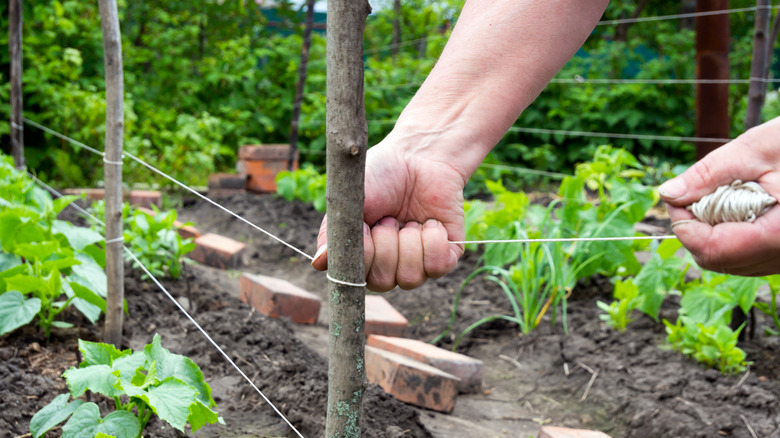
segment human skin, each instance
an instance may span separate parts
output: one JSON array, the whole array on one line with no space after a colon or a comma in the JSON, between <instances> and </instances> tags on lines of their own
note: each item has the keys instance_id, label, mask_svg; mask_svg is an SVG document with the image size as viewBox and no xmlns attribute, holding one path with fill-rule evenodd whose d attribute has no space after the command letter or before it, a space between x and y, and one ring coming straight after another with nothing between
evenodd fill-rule
<instances>
[{"instance_id":1,"label":"human skin","mask_svg":"<svg viewBox=\"0 0 780 438\"><path fill-rule=\"evenodd\" d=\"M668 208L672 222L684 221L674 227L674 232L683 244L692 254L698 265L704 269L744 276L757 276L780 274L780 208L774 207L753 223L741 222L723 223L713 226L697 221L688 221L694 217L685 207L713 192L719 186L728 185L737 180L757 182L771 195L780 201L780 116L746 132L737 138L707 155L682 174L659 187L659 191Z\"/></svg>"},{"instance_id":2,"label":"human skin","mask_svg":"<svg viewBox=\"0 0 780 438\"><path fill-rule=\"evenodd\" d=\"M388 291L398 286L404 289L417 288L429 278L438 278L453 269L464 250L463 245L448 242L464 240L463 188L471 175L524 109L533 101L559 69L570 59L586 39L605 10L608 0L468 0L437 64L400 116L392 132L381 142L368 151L365 176L364 243L367 288L374 291ZM326 219L318 236L318 250L311 265L320 270L327 269Z\"/></svg>"}]
</instances>

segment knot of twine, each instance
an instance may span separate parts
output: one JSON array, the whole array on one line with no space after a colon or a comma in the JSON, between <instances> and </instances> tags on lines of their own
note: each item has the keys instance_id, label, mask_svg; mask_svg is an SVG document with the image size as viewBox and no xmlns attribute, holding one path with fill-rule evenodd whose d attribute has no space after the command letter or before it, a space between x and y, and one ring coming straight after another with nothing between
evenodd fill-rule
<instances>
[{"instance_id":1,"label":"knot of twine","mask_svg":"<svg viewBox=\"0 0 780 438\"><path fill-rule=\"evenodd\" d=\"M744 182L737 180L730 185L721 186L713 193L704 197L700 200L687 207L697 219L712 226L725 222L753 222L777 203L776 199L767 192L756 182ZM687 221L678 221L674 226Z\"/></svg>"}]
</instances>

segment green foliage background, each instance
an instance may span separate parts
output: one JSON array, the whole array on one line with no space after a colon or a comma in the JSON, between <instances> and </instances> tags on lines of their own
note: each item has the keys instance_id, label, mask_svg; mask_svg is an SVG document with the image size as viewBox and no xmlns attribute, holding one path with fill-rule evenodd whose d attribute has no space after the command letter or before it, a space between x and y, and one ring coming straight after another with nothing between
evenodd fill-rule
<instances>
[{"instance_id":1,"label":"green foliage background","mask_svg":"<svg viewBox=\"0 0 780 438\"><path fill-rule=\"evenodd\" d=\"M190 184L203 185L209 172L231 168L240 144L287 143L302 39L302 10L287 1L279 2L271 21L253 1L177 0L163 2L119 0L126 89L126 149ZM104 134L104 100L102 42L97 2L77 0L28 0L24 2L24 116L100 149ZM397 56L390 53L394 15L391 0L371 1L374 8L365 32L366 100L371 144L378 142L392 127L392 123L436 62L463 0L402 0L401 43ZM693 136L694 85L620 85L552 83L517 121L518 127ZM694 74L694 36L692 20L672 20L630 25L625 41L616 41L616 26L598 26L581 51L557 76L561 78L692 78ZM597 145L611 142L653 162L691 162L694 147L687 143L570 137L510 132L494 151L488 161L556 171L570 171L574 163L592 155ZM31 127L24 131L28 163L42 178L64 185L92 184L102 178L102 170L95 158ZM324 34L315 31L301 125L302 161L320 166L324 163L325 77ZM732 40L731 77L748 78L752 42L753 12L731 14ZM735 84L732 88L732 134L740 133L748 87ZM8 51L0 50L0 118L9 118ZM686 2L663 0L648 3L641 16L676 14ZM124 179L129 183L164 183L133 163L127 163ZM635 0L612 1L604 17L615 18L630 16L639 2ZM7 2L0 4L0 45L7 48ZM765 112L765 119L780 114L776 93ZM8 151L8 123L0 123L0 146ZM755 6L749 0L733 0L731 8ZM492 179L502 176L499 170L480 172Z\"/></svg>"}]
</instances>

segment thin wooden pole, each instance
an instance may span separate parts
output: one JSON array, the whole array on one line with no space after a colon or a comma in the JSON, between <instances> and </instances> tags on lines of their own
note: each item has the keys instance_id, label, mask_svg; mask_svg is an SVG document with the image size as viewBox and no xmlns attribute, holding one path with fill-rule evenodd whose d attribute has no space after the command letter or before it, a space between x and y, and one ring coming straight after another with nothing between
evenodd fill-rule
<instances>
[{"instance_id":1,"label":"thin wooden pole","mask_svg":"<svg viewBox=\"0 0 780 438\"><path fill-rule=\"evenodd\" d=\"M310 55L311 39L311 34L313 26L315 0L307 0L307 8L301 53L301 59L292 116L290 140L290 153L288 159L288 170L292 171L294 166L295 157L297 152L299 133L299 123L301 108L307 75L307 66Z\"/></svg>"},{"instance_id":2,"label":"thin wooden pole","mask_svg":"<svg viewBox=\"0 0 780 438\"><path fill-rule=\"evenodd\" d=\"M366 0L329 0L327 13L327 96L326 111L327 171L328 176L326 192L328 219L328 276L341 282L360 284L365 279L363 252L363 213L365 160L368 138L364 96L363 61L363 35L366 19L371 9ZM326 437L359 437L365 374L364 359L365 287L329 281L329 310L330 324L329 347L329 380Z\"/></svg>"},{"instance_id":3,"label":"thin wooden pole","mask_svg":"<svg viewBox=\"0 0 780 438\"><path fill-rule=\"evenodd\" d=\"M123 76L121 39L116 0L99 0L99 6L104 47L105 80L106 86L106 126L104 167L105 189L106 256L107 294L107 303L106 320L103 336L103 341L121 348L123 318L124 286L124 267L122 255L123 245L121 241L122 231L122 156L124 129L123 98Z\"/></svg>"},{"instance_id":4,"label":"thin wooden pole","mask_svg":"<svg viewBox=\"0 0 780 438\"><path fill-rule=\"evenodd\" d=\"M696 79L710 79L729 80L729 61L730 23L729 14L712 15L695 17L696 37ZM729 97L729 85L726 83L720 84L696 84L696 136L700 137L723 138L730 138ZM729 0L696 0L696 12L708 12L729 9ZM722 144L701 142L696 144L697 158L701 158Z\"/></svg>"},{"instance_id":5,"label":"thin wooden pole","mask_svg":"<svg viewBox=\"0 0 780 438\"><path fill-rule=\"evenodd\" d=\"M10 65L10 95L11 113L10 124L11 152L16 169L22 169L26 168L24 153L23 130L23 106L22 83L22 31L23 27L22 8L22 0L9 0L9 43Z\"/></svg>"},{"instance_id":6,"label":"thin wooden pole","mask_svg":"<svg viewBox=\"0 0 780 438\"><path fill-rule=\"evenodd\" d=\"M761 79L766 79L767 70L766 66L769 61L770 45L768 40L771 12L769 8L771 4L770 0L757 0L757 8L755 14L755 26L751 67L751 80L749 90L747 112L745 120L745 130L749 129L761 123L761 110L763 106L766 94L766 82Z\"/></svg>"}]
</instances>

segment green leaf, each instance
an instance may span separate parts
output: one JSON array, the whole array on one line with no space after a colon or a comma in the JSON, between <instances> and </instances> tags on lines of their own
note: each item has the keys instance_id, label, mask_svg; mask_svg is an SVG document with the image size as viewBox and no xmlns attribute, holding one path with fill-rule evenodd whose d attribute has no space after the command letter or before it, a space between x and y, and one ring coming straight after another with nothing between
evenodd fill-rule
<instances>
[{"instance_id":1,"label":"green leaf","mask_svg":"<svg viewBox=\"0 0 780 438\"><path fill-rule=\"evenodd\" d=\"M0 295L0 335L10 332L18 328L31 322L35 316L40 311L41 305L41 300L37 298L26 299L24 295L17 291L8 291Z\"/></svg>"},{"instance_id":2,"label":"green leaf","mask_svg":"<svg viewBox=\"0 0 780 438\"><path fill-rule=\"evenodd\" d=\"M123 387L129 396L139 398L152 408L155 413L162 419L166 421L175 428L183 432L190 413L190 407L196 400L197 393L195 389L186 383L173 377L166 378L157 386L149 387L146 391L125 381Z\"/></svg>"},{"instance_id":3,"label":"green leaf","mask_svg":"<svg viewBox=\"0 0 780 438\"><path fill-rule=\"evenodd\" d=\"M634 280L635 285L639 288L641 299L641 303L637 308L657 321L660 307L665 297L676 285L679 280L683 263L682 259L674 258L670 258L663 260L658 254L654 254L650 260L641 270Z\"/></svg>"},{"instance_id":4,"label":"green leaf","mask_svg":"<svg viewBox=\"0 0 780 438\"><path fill-rule=\"evenodd\" d=\"M36 413L32 418L30 424L30 432L34 438L38 438L46 433L50 429L64 421L85 402L79 400L75 400L69 403L70 394L61 394L56 397L47 405Z\"/></svg>"},{"instance_id":5,"label":"green leaf","mask_svg":"<svg viewBox=\"0 0 780 438\"><path fill-rule=\"evenodd\" d=\"M0 272L2 272L14 268L18 266L22 263L20 258L16 255L2 252L0 252Z\"/></svg>"},{"instance_id":6,"label":"green leaf","mask_svg":"<svg viewBox=\"0 0 780 438\"><path fill-rule=\"evenodd\" d=\"M69 280L74 281L95 292L102 297L106 298L107 292L107 278L103 269L96 261L89 256L84 254L77 254L76 258L82 263L73 267L69 276Z\"/></svg>"},{"instance_id":7,"label":"green leaf","mask_svg":"<svg viewBox=\"0 0 780 438\"><path fill-rule=\"evenodd\" d=\"M731 306L732 301L731 297L727 291L720 289L715 289L705 286L699 286L687 290L681 299L680 308L680 313L685 315L695 322L704 323L710 320L717 312L725 306Z\"/></svg>"},{"instance_id":8,"label":"green leaf","mask_svg":"<svg viewBox=\"0 0 780 438\"><path fill-rule=\"evenodd\" d=\"M46 287L44 280L40 278L28 275L16 275L11 277L5 278L6 287L10 290L16 290L24 294L27 294L34 291L44 290Z\"/></svg>"},{"instance_id":9,"label":"green leaf","mask_svg":"<svg viewBox=\"0 0 780 438\"><path fill-rule=\"evenodd\" d=\"M43 241L45 242L25 243L17 245L16 253L26 259L33 260L43 261L53 253L57 252L60 247L59 243L55 241Z\"/></svg>"},{"instance_id":10,"label":"green leaf","mask_svg":"<svg viewBox=\"0 0 780 438\"><path fill-rule=\"evenodd\" d=\"M119 381L118 376L119 372L114 370L109 365L94 365L83 368L72 368L66 371L63 375L65 378L72 396L75 398L78 397L88 390L105 395L109 397L116 397L124 394L122 391L116 387Z\"/></svg>"},{"instance_id":11,"label":"green leaf","mask_svg":"<svg viewBox=\"0 0 780 438\"><path fill-rule=\"evenodd\" d=\"M667 239L662 242L661 243L656 250L656 252L663 261L669 258L674 256L677 251L682 247L682 243L677 239Z\"/></svg>"},{"instance_id":12,"label":"green leaf","mask_svg":"<svg viewBox=\"0 0 780 438\"><path fill-rule=\"evenodd\" d=\"M732 294L734 304L739 305L743 312L747 313L755 302L758 289L761 284L761 279L752 277L729 276L728 280L722 284L729 288Z\"/></svg>"},{"instance_id":13,"label":"green leaf","mask_svg":"<svg viewBox=\"0 0 780 438\"><path fill-rule=\"evenodd\" d=\"M190 406L190 413L188 417L188 421L193 432L196 431L204 425L218 423L224 424L224 420L220 418L217 412L213 411L207 406L203 404L200 400L196 400L196 402Z\"/></svg>"},{"instance_id":14,"label":"green leaf","mask_svg":"<svg viewBox=\"0 0 780 438\"><path fill-rule=\"evenodd\" d=\"M74 281L69 283L72 288L74 293L76 297L94 306L98 307L101 311L106 312L106 300L88 288ZM96 321L92 321L93 323Z\"/></svg>"},{"instance_id":15,"label":"green leaf","mask_svg":"<svg viewBox=\"0 0 780 438\"><path fill-rule=\"evenodd\" d=\"M52 234L62 234L67 240L71 247L77 250L81 250L88 246L104 240L103 236L99 233L89 228L73 226L71 223L59 220L55 220L52 226Z\"/></svg>"},{"instance_id":16,"label":"green leaf","mask_svg":"<svg viewBox=\"0 0 780 438\"><path fill-rule=\"evenodd\" d=\"M208 405L212 407L215 403L211 396L211 388L204 380L202 372L195 362L189 358L181 355L170 353L171 352L161 346L161 339L159 334L155 334L152 344L147 345L144 349L144 353L148 364L156 361L157 373L157 379L164 380L169 377L174 377L184 382L195 389L198 394L198 398Z\"/></svg>"},{"instance_id":17,"label":"green leaf","mask_svg":"<svg viewBox=\"0 0 780 438\"><path fill-rule=\"evenodd\" d=\"M83 361L78 366L82 368L94 365L101 365L112 366L117 359L123 358L131 355L132 351L128 349L126 350L119 350L113 344L100 343L85 341L80 339L78 343L82 356Z\"/></svg>"},{"instance_id":18,"label":"green leaf","mask_svg":"<svg viewBox=\"0 0 780 438\"><path fill-rule=\"evenodd\" d=\"M63 428L62 438L94 438L99 434L103 434L120 438L135 438L139 436L141 432L141 425L139 420L133 413L121 410L110 413L104 418L100 418L100 411L97 405L93 403L85 403L76 410Z\"/></svg>"},{"instance_id":19,"label":"green leaf","mask_svg":"<svg viewBox=\"0 0 780 438\"><path fill-rule=\"evenodd\" d=\"M126 356L123 356L114 360L113 365L113 369L119 371L121 379L131 379L139 369L144 367L146 359L142 351L138 351ZM129 352L131 350L124 350Z\"/></svg>"}]
</instances>

